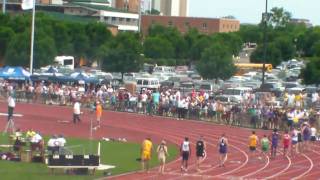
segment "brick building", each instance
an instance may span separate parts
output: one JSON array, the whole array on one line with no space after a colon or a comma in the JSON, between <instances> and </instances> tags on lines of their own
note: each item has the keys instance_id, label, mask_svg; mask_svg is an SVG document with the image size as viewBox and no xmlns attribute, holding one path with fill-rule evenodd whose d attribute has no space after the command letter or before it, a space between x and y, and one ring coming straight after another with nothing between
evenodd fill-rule
<instances>
[{"instance_id":1,"label":"brick building","mask_svg":"<svg viewBox=\"0 0 320 180\"><path fill-rule=\"evenodd\" d=\"M141 25L141 29L143 33L143 34L147 34L148 30L150 26L158 24L159 25L176 27L181 33L186 33L190 29L195 28L201 33L206 34L210 34L220 32L233 32L238 31L240 27L240 23L239 21L234 19L214 18L205 18L189 17L167 16L142 15Z\"/></svg>"}]
</instances>

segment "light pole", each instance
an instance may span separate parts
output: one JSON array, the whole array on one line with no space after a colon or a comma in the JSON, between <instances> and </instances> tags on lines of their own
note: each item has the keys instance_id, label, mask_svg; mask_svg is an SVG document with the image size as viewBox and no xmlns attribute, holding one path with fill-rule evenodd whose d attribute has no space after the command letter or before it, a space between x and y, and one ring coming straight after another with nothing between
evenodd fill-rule
<instances>
[{"instance_id":1,"label":"light pole","mask_svg":"<svg viewBox=\"0 0 320 180\"><path fill-rule=\"evenodd\" d=\"M5 14L6 10L6 0L3 0L2 9L3 14Z\"/></svg>"},{"instance_id":2,"label":"light pole","mask_svg":"<svg viewBox=\"0 0 320 180\"><path fill-rule=\"evenodd\" d=\"M263 16L264 25L263 40L264 51L263 52L263 60L262 77L262 85L264 85L265 81L265 66L267 55L267 28L269 16L268 13L268 0L266 0L265 5L265 12Z\"/></svg>"}]
</instances>

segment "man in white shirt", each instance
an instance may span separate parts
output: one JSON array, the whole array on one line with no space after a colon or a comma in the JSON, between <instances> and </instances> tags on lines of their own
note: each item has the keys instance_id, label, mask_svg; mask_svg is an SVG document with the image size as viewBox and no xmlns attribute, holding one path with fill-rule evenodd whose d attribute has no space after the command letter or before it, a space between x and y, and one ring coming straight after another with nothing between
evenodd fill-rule
<instances>
[{"instance_id":1,"label":"man in white shirt","mask_svg":"<svg viewBox=\"0 0 320 180\"><path fill-rule=\"evenodd\" d=\"M57 141L57 137L58 136L54 135L48 140L47 145L48 151L51 151L52 153L53 154L59 151L58 143Z\"/></svg>"},{"instance_id":2,"label":"man in white shirt","mask_svg":"<svg viewBox=\"0 0 320 180\"><path fill-rule=\"evenodd\" d=\"M80 118L81 111L80 110L80 104L78 100L74 103L73 112L73 121L74 125L76 122L80 122L81 121Z\"/></svg>"},{"instance_id":3,"label":"man in white shirt","mask_svg":"<svg viewBox=\"0 0 320 180\"><path fill-rule=\"evenodd\" d=\"M66 142L66 140L63 135L59 135L59 136L56 140L58 145L60 148L65 146Z\"/></svg>"},{"instance_id":4,"label":"man in white shirt","mask_svg":"<svg viewBox=\"0 0 320 180\"><path fill-rule=\"evenodd\" d=\"M32 136L30 140L31 144L31 157L33 157L33 152L39 150L42 158L44 154L44 142L42 136L38 133L36 133L36 134Z\"/></svg>"},{"instance_id":5,"label":"man in white shirt","mask_svg":"<svg viewBox=\"0 0 320 180\"><path fill-rule=\"evenodd\" d=\"M13 112L16 104L14 98L13 98L11 93L10 92L8 99L8 122L11 118L12 120L13 115Z\"/></svg>"}]
</instances>

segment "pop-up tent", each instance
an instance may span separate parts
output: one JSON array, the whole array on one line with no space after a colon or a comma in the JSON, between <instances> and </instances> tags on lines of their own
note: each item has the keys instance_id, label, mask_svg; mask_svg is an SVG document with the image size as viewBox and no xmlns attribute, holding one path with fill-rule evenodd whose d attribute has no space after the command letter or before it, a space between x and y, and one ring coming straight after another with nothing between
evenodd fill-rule
<instances>
[{"instance_id":1,"label":"pop-up tent","mask_svg":"<svg viewBox=\"0 0 320 180\"><path fill-rule=\"evenodd\" d=\"M23 67L6 66L0 70L0 78L6 79L9 80L29 80L30 76L30 73L22 68Z\"/></svg>"}]
</instances>

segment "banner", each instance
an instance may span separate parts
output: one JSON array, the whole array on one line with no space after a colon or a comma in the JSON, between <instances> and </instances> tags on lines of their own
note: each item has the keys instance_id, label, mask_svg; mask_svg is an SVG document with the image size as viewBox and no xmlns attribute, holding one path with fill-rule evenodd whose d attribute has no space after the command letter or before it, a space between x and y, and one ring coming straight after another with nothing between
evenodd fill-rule
<instances>
[{"instance_id":1,"label":"banner","mask_svg":"<svg viewBox=\"0 0 320 180\"><path fill-rule=\"evenodd\" d=\"M34 5L34 1L36 0L22 0L21 8L24 10L26 10L33 9Z\"/></svg>"}]
</instances>

